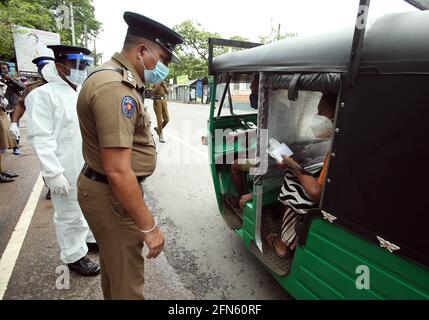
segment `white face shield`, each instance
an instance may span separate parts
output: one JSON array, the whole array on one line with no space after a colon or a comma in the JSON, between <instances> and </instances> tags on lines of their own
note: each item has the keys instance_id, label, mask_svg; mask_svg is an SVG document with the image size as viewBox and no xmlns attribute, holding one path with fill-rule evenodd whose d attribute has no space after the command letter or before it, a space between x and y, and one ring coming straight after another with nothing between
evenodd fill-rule
<instances>
[{"instance_id":1,"label":"white face shield","mask_svg":"<svg viewBox=\"0 0 429 320\"><path fill-rule=\"evenodd\" d=\"M67 54L67 60L71 61L75 64L75 68L70 68L70 75L66 76L68 81L73 84L77 86L82 85L86 79L88 75L90 67L92 66L94 61L93 57L81 53L79 54Z\"/></svg>"}]
</instances>

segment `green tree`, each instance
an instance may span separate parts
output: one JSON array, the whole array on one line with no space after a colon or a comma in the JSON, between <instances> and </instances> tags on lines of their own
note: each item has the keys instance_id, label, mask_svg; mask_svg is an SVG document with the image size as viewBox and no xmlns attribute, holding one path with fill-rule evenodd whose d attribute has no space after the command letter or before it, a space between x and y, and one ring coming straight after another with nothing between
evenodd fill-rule
<instances>
[{"instance_id":1,"label":"green tree","mask_svg":"<svg viewBox=\"0 0 429 320\"><path fill-rule=\"evenodd\" d=\"M60 5L73 3L74 7L76 42L77 45L84 46L88 40L96 38L101 30L101 23L95 19L94 11L94 7L91 0L72 0L68 1L58 0L8 0L10 1L1 0L0 5L0 37L2 40L0 43L0 57L11 60L14 56L14 47L12 33L12 25L17 25L25 27L60 33L62 44L72 44L71 30L68 28L59 28L56 22L57 9Z\"/></svg>"},{"instance_id":2,"label":"green tree","mask_svg":"<svg viewBox=\"0 0 429 320\"><path fill-rule=\"evenodd\" d=\"M192 20L187 20L172 28L177 32L182 35L184 39L184 43L177 48L177 52L183 63L182 65L178 65L172 64L171 69L170 78L182 75L188 75L189 79L200 79L208 76L208 55L209 51L208 42L208 38L222 38L221 34L206 31L199 22ZM223 54L228 52L228 48L216 47L214 53L215 56ZM245 41L248 39L239 36L235 36L230 39Z\"/></svg>"},{"instance_id":3,"label":"green tree","mask_svg":"<svg viewBox=\"0 0 429 320\"><path fill-rule=\"evenodd\" d=\"M172 28L177 32L182 35L184 39L184 43L177 48L178 54L183 63L182 65L172 65L171 70L170 77L174 77L182 75L187 75L191 79L204 78L207 74L208 48L208 39L211 37L219 37L220 35L216 33L211 33L204 30L199 22L192 20L187 20Z\"/></svg>"},{"instance_id":4,"label":"green tree","mask_svg":"<svg viewBox=\"0 0 429 320\"><path fill-rule=\"evenodd\" d=\"M2 40L0 44L0 56L9 59L14 58L14 46L12 32L12 25L17 25L49 31L54 31L54 21L49 11L42 5L36 1L11 0L7 2L3 1L0 5L0 37Z\"/></svg>"},{"instance_id":5,"label":"green tree","mask_svg":"<svg viewBox=\"0 0 429 320\"><path fill-rule=\"evenodd\" d=\"M91 0L37 0L40 2L51 11L54 18L56 17L55 11L62 5L66 4L69 8L71 3L73 4L73 8L75 27L76 45L81 46L85 46L88 41L96 38L102 29L101 22L97 21L94 14L95 10ZM60 32L62 43L72 45L72 34L70 28L62 28L58 30L58 26L56 26L57 31L61 31Z\"/></svg>"}]
</instances>

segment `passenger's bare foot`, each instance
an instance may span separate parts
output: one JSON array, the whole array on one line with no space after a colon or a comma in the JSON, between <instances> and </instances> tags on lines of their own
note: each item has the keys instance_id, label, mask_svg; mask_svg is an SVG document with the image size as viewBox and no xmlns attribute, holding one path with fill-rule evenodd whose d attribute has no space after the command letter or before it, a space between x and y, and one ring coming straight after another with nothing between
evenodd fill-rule
<instances>
[{"instance_id":1,"label":"passenger's bare foot","mask_svg":"<svg viewBox=\"0 0 429 320\"><path fill-rule=\"evenodd\" d=\"M239 202L241 210L242 208L243 210L247 202L253 201L252 200L253 197L252 194L245 194L247 195L243 195L240 199L240 202Z\"/></svg>"}]
</instances>

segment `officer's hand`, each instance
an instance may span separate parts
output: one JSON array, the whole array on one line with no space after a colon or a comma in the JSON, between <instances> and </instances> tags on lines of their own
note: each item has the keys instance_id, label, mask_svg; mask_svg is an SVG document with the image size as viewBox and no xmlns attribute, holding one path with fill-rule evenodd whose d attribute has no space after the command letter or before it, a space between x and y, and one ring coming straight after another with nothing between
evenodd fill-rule
<instances>
[{"instance_id":1,"label":"officer's hand","mask_svg":"<svg viewBox=\"0 0 429 320\"><path fill-rule=\"evenodd\" d=\"M143 240L149 248L149 252L147 256L148 259L156 258L161 252L164 246L164 237L159 227L156 227L152 232L145 234L143 234Z\"/></svg>"}]
</instances>

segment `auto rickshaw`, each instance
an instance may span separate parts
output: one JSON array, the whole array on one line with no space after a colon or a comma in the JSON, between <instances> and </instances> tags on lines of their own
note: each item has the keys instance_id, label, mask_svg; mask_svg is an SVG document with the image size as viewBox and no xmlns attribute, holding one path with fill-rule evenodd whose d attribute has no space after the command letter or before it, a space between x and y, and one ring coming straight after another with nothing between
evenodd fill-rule
<instances>
[{"instance_id":1,"label":"auto rickshaw","mask_svg":"<svg viewBox=\"0 0 429 320\"><path fill-rule=\"evenodd\" d=\"M208 143L211 160L211 169L219 210L227 225L238 234L248 248L268 269L289 294L298 299L429 299L429 210L425 201L429 193L429 151L429 10L429 1L409 1L421 11L384 15L370 25L356 26L355 30L343 30L325 35L295 37L265 45L210 38L209 72L213 77L211 88L211 110L208 125ZM317 175L328 153L330 157L327 177L319 207L311 210L297 223L298 245L292 258L278 258L266 242L266 235L280 230L283 209L278 200L284 173L267 155L266 148L271 137L290 146L296 159L308 172ZM317 111L317 105L324 93L337 94L336 112L333 136L329 140L312 138L308 131L308 121ZM247 186L253 197L241 211L234 208L228 200L228 195L238 194L231 180L231 164L241 156L255 155L256 167L254 174L246 174ZM244 97L255 75L259 75L258 106L254 111ZM217 57L212 55L215 45L247 48ZM236 132L249 136L256 126L256 137L243 143L229 137ZM361 0L359 6L369 6L369 1Z\"/></svg>"}]
</instances>

